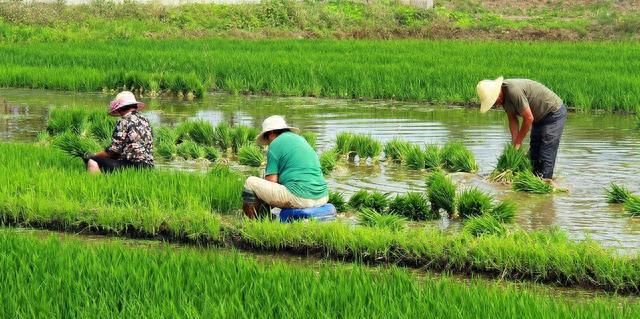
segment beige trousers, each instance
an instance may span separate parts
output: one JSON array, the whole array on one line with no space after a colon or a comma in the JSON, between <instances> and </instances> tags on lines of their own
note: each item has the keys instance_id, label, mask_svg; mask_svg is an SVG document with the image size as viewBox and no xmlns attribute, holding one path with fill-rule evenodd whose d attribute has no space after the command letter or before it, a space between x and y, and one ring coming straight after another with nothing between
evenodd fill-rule
<instances>
[{"instance_id":1,"label":"beige trousers","mask_svg":"<svg viewBox=\"0 0 640 319\"><path fill-rule=\"evenodd\" d=\"M261 178L252 176L247 178L244 187L254 192L259 199L274 207L283 208L306 208L322 206L328 202L328 196L318 199L307 199L298 197L293 194L284 186L280 184L271 182Z\"/></svg>"}]
</instances>

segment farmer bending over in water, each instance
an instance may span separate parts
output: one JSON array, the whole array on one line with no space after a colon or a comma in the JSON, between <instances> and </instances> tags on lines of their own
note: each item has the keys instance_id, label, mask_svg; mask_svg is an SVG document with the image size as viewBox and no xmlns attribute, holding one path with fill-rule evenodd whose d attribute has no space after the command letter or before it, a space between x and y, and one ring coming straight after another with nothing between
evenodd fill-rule
<instances>
[{"instance_id":1,"label":"farmer bending over in water","mask_svg":"<svg viewBox=\"0 0 640 319\"><path fill-rule=\"evenodd\" d=\"M505 79L501 77L495 80L483 80L479 82L476 89L481 103L480 112L484 113L495 105L502 105L508 117L513 146L519 148L531 128L529 156L532 163L535 174L546 179L552 179L557 154L561 137L567 116L567 109L560 97L543 85L535 81L526 79ZM522 117L522 125L519 124L519 117Z\"/></svg>"},{"instance_id":2,"label":"farmer bending over in water","mask_svg":"<svg viewBox=\"0 0 640 319\"><path fill-rule=\"evenodd\" d=\"M88 154L84 157L87 166L87 170L91 173L109 172L116 169L132 167L133 168L151 168L154 166L152 129L148 121L137 112L146 106L137 101L132 93L128 91L123 91L118 94L114 100L110 103L108 111L110 116L117 116L121 117L118 121L112 134L112 143L108 148L101 152L94 154Z\"/></svg>"},{"instance_id":3,"label":"farmer bending over in water","mask_svg":"<svg viewBox=\"0 0 640 319\"><path fill-rule=\"evenodd\" d=\"M328 189L321 170L317 154L304 138L297 134L300 130L295 127L288 126L283 117L275 115L264 120L262 126L263 130L256 139L259 145L268 145L267 162L264 179L256 177L248 177L245 183L243 194L244 201L243 210L248 217L253 218L259 213L263 202L273 207L284 208L308 208L322 206L328 202Z\"/></svg>"}]
</instances>

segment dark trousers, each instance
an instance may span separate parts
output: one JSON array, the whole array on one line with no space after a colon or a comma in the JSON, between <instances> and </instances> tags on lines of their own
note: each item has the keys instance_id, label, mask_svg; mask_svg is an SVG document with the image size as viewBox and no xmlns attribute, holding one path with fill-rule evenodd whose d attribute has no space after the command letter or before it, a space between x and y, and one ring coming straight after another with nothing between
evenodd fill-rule
<instances>
[{"instance_id":1,"label":"dark trousers","mask_svg":"<svg viewBox=\"0 0 640 319\"><path fill-rule=\"evenodd\" d=\"M529 156L532 163L535 174L544 178L552 179L561 137L567 117L567 110L565 105L562 105L560 109L552 113L547 114L545 118L533 124L530 139L530 145Z\"/></svg>"}]
</instances>

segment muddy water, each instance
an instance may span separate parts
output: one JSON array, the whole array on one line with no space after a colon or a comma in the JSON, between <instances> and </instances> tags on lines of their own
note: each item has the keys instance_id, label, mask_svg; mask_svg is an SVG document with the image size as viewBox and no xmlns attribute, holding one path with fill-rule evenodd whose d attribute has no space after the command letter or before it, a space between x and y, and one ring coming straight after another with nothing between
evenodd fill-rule
<instances>
[{"instance_id":1,"label":"muddy water","mask_svg":"<svg viewBox=\"0 0 640 319\"><path fill-rule=\"evenodd\" d=\"M482 116L475 110L449 108L385 101L354 101L302 98L236 97L225 95L211 95L200 101L190 102L167 99L148 100L150 105L145 111L152 122L172 125L188 119L203 118L215 124L221 122L258 126L265 117L272 114L283 114L295 126L318 133L318 144L320 149L332 147L337 133L344 131L370 134L383 142L397 136L416 143L443 143L452 139L462 140L474 153L480 166L479 175L456 174L453 178L463 186L475 185L492 193L498 198L510 198L516 200L520 210L517 222L526 229L538 229L550 226L556 226L568 232L575 239L590 237L606 245L628 251L636 251L640 246L640 219L627 216L619 205L606 204L603 190L611 181L626 185L634 192L640 192L637 176L640 171L640 135L631 116L580 114L570 114L560 148L556 168L557 183L568 189L568 193L548 195L530 195L512 192L508 187L487 183L485 178L495 166L497 157L508 140L506 118L502 112L492 112ZM0 139L5 140L33 141L38 131L44 128L48 108L56 106L104 107L111 96L102 94L78 94L32 90L2 89L0 93ZM379 164L349 164L339 167L328 179L331 187L348 195L361 188L374 189L394 193L423 190L425 173L403 169L395 165ZM456 223L441 222L442 227L459 227Z\"/></svg>"}]
</instances>

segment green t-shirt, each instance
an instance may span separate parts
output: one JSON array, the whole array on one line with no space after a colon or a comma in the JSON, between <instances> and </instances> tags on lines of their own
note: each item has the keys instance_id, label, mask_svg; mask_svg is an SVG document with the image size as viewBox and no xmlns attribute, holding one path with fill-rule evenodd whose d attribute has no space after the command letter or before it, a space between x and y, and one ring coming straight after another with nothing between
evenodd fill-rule
<instances>
[{"instance_id":1,"label":"green t-shirt","mask_svg":"<svg viewBox=\"0 0 640 319\"><path fill-rule=\"evenodd\" d=\"M320 167L320 163L316 153L301 135L290 132L284 132L271 142L268 148L267 157L267 165L265 171L265 175L269 175L278 174L278 182L283 185L292 193L298 197L309 199L317 199L328 196L328 188Z\"/></svg>"},{"instance_id":2,"label":"green t-shirt","mask_svg":"<svg viewBox=\"0 0 640 319\"><path fill-rule=\"evenodd\" d=\"M551 112L557 111L563 104L562 100L555 93L545 86L535 81L526 79L508 79L503 81L502 86L505 90L503 106L506 112L518 115L523 111L526 106L530 108L534 118L534 123L542 119Z\"/></svg>"}]
</instances>

